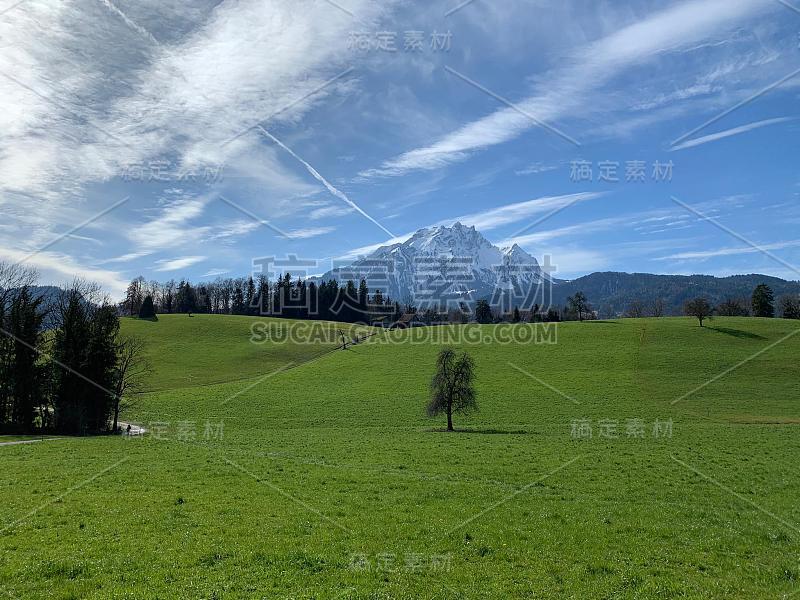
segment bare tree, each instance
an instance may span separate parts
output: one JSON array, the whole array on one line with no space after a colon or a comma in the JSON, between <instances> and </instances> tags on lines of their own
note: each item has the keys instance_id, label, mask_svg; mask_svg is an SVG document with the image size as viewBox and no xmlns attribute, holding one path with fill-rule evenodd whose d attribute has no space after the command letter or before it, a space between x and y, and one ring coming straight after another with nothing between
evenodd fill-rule
<instances>
[{"instance_id":1,"label":"bare tree","mask_svg":"<svg viewBox=\"0 0 800 600\"><path fill-rule=\"evenodd\" d=\"M0 307L7 307L15 295L21 288L35 285L38 275L35 269L25 267L17 263L9 263L0 261Z\"/></svg>"},{"instance_id":2,"label":"bare tree","mask_svg":"<svg viewBox=\"0 0 800 600\"><path fill-rule=\"evenodd\" d=\"M476 395L474 387L474 361L465 351L459 358L451 348L445 348L440 353L437 360L437 370L431 382L431 398L427 408L427 414L432 417L442 413L447 413L447 431L453 431L452 413L466 413L477 410Z\"/></svg>"},{"instance_id":3,"label":"bare tree","mask_svg":"<svg viewBox=\"0 0 800 600\"><path fill-rule=\"evenodd\" d=\"M127 395L140 388L143 379L151 370L144 353L145 347L143 340L135 337L128 337L118 343L117 350L118 358L115 375L113 433L118 430L118 419L121 412L132 407L136 403Z\"/></svg>"},{"instance_id":4,"label":"bare tree","mask_svg":"<svg viewBox=\"0 0 800 600\"><path fill-rule=\"evenodd\" d=\"M653 303L651 307L651 316L653 317L660 318L664 316L665 308L663 299L657 298Z\"/></svg>"},{"instance_id":5,"label":"bare tree","mask_svg":"<svg viewBox=\"0 0 800 600\"><path fill-rule=\"evenodd\" d=\"M580 321L584 321L584 315L588 313L591 309L584 293L580 291L577 291L574 296L567 298L569 309L577 315Z\"/></svg>"},{"instance_id":6,"label":"bare tree","mask_svg":"<svg viewBox=\"0 0 800 600\"><path fill-rule=\"evenodd\" d=\"M749 310L746 301L740 299L728 298L717 307L717 312L719 316L729 316L733 317L738 316L749 316Z\"/></svg>"},{"instance_id":7,"label":"bare tree","mask_svg":"<svg viewBox=\"0 0 800 600\"><path fill-rule=\"evenodd\" d=\"M645 316L645 308L643 303L639 300L633 300L630 304L626 312L626 316L630 318L641 318Z\"/></svg>"},{"instance_id":8,"label":"bare tree","mask_svg":"<svg viewBox=\"0 0 800 600\"><path fill-rule=\"evenodd\" d=\"M780 298L779 302L781 309L781 314L784 319L800 319L800 298L795 295L785 295Z\"/></svg>"},{"instance_id":9,"label":"bare tree","mask_svg":"<svg viewBox=\"0 0 800 600\"><path fill-rule=\"evenodd\" d=\"M704 320L711 317L714 311L713 308L707 299L700 297L686 302L684 309L685 315L694 317L698 319L701 327L703 327Z\"/></svg>"}]
</instances>

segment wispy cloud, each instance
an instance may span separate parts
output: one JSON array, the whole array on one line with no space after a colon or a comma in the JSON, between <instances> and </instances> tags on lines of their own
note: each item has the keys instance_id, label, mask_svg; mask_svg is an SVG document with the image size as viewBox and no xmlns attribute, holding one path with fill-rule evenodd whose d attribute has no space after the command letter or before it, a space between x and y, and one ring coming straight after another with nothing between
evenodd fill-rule
<instances>
[{"instance_id":1,"label":"wispy cloud","mask_svg":"<svg viewBox=\"0 0 800 600\"><path fill-rule=\"evenodd\" d=\"M317 227L315 228L303 228L287 232L289 237L292 239L307 239L323 235L335 231L336 227Z\"/></svg>"},{"instance_id":2,"label":"wispy cloud","mask_svg":"<svg viewBox=\"0 0 800 600\"><path fill-rule=\"evenodd\" d=\"M18 262L25 259L25 265L36 268L44 279L60 284L69 284L73 278L78 277L100 284L104 290L114 297L119 297L123 294L128 282L119 272L85 266L72 257L62 253L44 251L31 257L28 253L9 248L0 247L0 256L12 262Z\"/></svg>"},{"instance_id":3,"label":"wispy cloud","mask_svg":"<svg viewBox=\"0 0 800 600\"><path fill-rule=\"evenodd\" d=\"M796 120L796 117L782 117L758 121L712 134L693 139L687 140L671 148L672 151L675 151L698 146L738 135L767 126Z\"/></svg>"},{"instance_id":4,"label":"wispy cloud","mask_svg":"<svg viewBox=\"0 0 800 600\"><path fill-rule=\"evenodd\" d=\"M169 248L192 241L196 242L211 231L211 226L192 226L188 224L203 214L211 198L202 198L182 197L168 203L158 211L158 216L129 231L128 235L133 243L148 250L155 250Z\"/></svg>"},{"instance_id":5,"label":"wispy cloud","mask_svg":"<svg viewBox=\"0 0 800 600\"><path fill-rule=\"evenodd\" d=\"M710 35L734 26L744 18L776 7L760 0L691 0L672 6L617 31L585 47L570 64L556 71L542 84L538 93L517 103L518 110L507 107L466 125L428 146L413 150L386 162L380 168L364 171L363 176L396 176L415 170L436 169L469 157L477 150L508 142L535 125L523 113L534 115L541 121L552 123L565 116L578 114L592 92L632 66L644 63L663 52L676 50L703 41Z\"/></svg>"},{"instance_id":6,"label":"wispy cloud","mask_svg":"<svg viewBox=\"0 0 800 600\"><path fill-rule=\"evenodd\" d=\"M130 262L149 255L152 252L133 252L114 257L98 261L97 260L97 264L101 264L120 263Z\"/></svg>"},{"instance_id":7,"label":"wispy cloud","mask_svg":"<svg viewBox=\"0 0 800 600\"><path fill-rule=\"evenodd\" d=\"M191 266L200 263L208 258L204 256L186 256L188 257L183 257L171 259L164 259L156 261L154 270L158 272L163 272L174 271L187 268Z\"/></svg>"},{"instance_id":8,"label":"wispy cloud","mask_svg":"<svg viewBox=\"0 0 800 600\"><path fill-rule=\"evenodd\" d=\"M522 202L510 204L477 213L469 214L435 223L438 225L444 225L459 221L464 224L474 226L482 231L494 229L505 225L522 221L536 215L546 213L561 208L602 197L605 193L599 192L585 192L558 196L544 197Z\"/></svg>"},{"instance_id":9,"label":"wispy cloud","mask_svg":"<svg viewBox=\"0 0 800 600\"><path fill-rule=\"evenodd\" d=\"M426 227L450 226L457 221L468 226L473 226L482 231L489 231L512 223L516 223L530 218L536 215L552 211L556 209L601 197L605 194L597 191L558 196L544 197L522 202L512 203L477 213L468 214L439 221ZM372 253L380 247L403 243L413 236L415 232L394 237L384 242L355 248L338 257L344 259L354 258ZM501 246L511 246L513 243L502 243Z\"/></svg>"},{"instance_id":10,"label":"wispy cloud","mask_svg":"<svg viewBox=\"0 0 800 600\"><path fill-rule=\"evenodd\" d=\"M214 277L223 275L228 273L231 271L224 269L211 269L199 277L202 277L200 278Z\"/></svg>"},{"instance_id":11,"label":"wispy cloud","mask_svg":"<svg viewBox=\"0 0 800 600\"><path fill-rule=\"evenodd\" d=\"M782 242L766 244L755 247L730 247L699 251L688 252L673 254L657 258L656 260L703 260L716 257L727 256L762 253L764 251L773 251L786 249L800 247L800 240L791 240Z\"/></svg>"},{"instance_id":12,"label":"wispy cloud","mask_svg":"<svg viewBox=\"0 0 800 600\"><path fill-rule=\"evenodd\" d=\"M519 176L523 176L543 173L555 170L559 168L559 165L555 164L547 164L540 162L536 162L522 169L516 170L515 174Z\"/></svg>"}]
</instances>

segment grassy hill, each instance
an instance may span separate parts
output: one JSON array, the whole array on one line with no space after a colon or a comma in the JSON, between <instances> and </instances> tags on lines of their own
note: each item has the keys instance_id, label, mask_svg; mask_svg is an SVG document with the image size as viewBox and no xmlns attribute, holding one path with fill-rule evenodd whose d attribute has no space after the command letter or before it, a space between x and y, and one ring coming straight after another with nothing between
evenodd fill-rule
<instances>
[{"instance_id":1,"label":"grassy hill","mask_svg":"<svg viewBox=\"0 0 800 600\"><path fill-rule=\"evenodd\" d=\"M344 331L349 339L372 332L372 328L339 323L299 321L242 316L197 314L190 316L185 314L159 315L157 321L123 318L122 323L122 334L143 338L147 343L147 358L154 372L147 384L149 391L188 387L224 382L252 377L304 362L341 345L340 331ZM279 342L267 341L265 334L272 334ZM265 329L253 329L254 325L264 325ZM252 342L253 335L259 336L256 342Z\"/></svg>"},{"instance_id":2,"label":"grassy hill","mask_svg":"<svg viewBox=\"0 0 800 600\"><path fill-rule=\"evenodd\" d=\"M154 346L176 348L179 343L156 329L165 324L180 338L202 325L204 333L168 362L157 362L154 388L127 417L151 429L143 439L75 439L0 448L0 589L20 598L532 598L780 598L800 590L800 472L800 382L798 322L717 318L704 330L688 319L633 320L559 324L557 344L502 344L508 329L476 325L396 332L263 378L283 357L281 348L242 349L249 324L232 325L229 316L126 324L126 330L151 333ZM481 345L461 344L476 358L480 412L471 418L456 417L456 434L438 431L445 423L423 417L428 383L440 344L419 339L425 332L482 339ZM208 356L201 369L189 361L182 367L209 382L234 377L241 366L244 379L188 388L178 375L182 356Z\"/></svg>"}]
</instances>

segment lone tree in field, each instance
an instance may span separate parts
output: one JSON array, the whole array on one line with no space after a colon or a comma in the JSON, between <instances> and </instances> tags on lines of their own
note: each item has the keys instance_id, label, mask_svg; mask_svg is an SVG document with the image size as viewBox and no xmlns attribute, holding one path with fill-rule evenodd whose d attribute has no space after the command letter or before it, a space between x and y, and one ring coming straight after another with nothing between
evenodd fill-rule
<instances>
[{"instance_id":1,"label":"lone tree in field","mask_svg":"<svg viewBox=\"0 0 800 600\"><path fill-rule=\"evenodd\" d=\"M140 319L153 319L156 315L153 299L151 295L147 295L144 299L139 310L138 315Z\"/></svg>"},{"instance_id":2,"label":"lone tree in field","mask_svg":"<svg viewBox=\"0 0 800 600\"><path fill-rule=\"evenodd\" d=\"M587 299L584 293L580 291L577 291L574 296L570 296L567 301L569 308L572 312L576 313L580 321L584 321L584 315L590 311L590 307Z\"/></svg>"},{"instance_id":3,"label":"lone tree in field","mask_svg":"<svg viewBox=\"0 0 800 600\"><path fill-rule=\"evenodd\" d=\"M774 295L772 289L765 284L760 284L755 289L752 296L752 300L753 316L760 317L773 318L775 313L774 306Z\"/></svg>"},{"instance_id":4,"label":"lone tree in field","mask_svg":"<svg viewBox=\"0 0 800 600\"><path fill-rule=\"evenodd\" d=\"M443 413L447 413L447 431L453 431L452 417L453 413L465 414L477 410L476 395L473 384L474 378L474 363L472 358L465 352L458 357L453 349L446 348L441 351L437 360L437 370L431 382L431 398L427 408L427 414L432 417Z\"/></svg>"},{"instance_id":5,"label":"lone tree in field","mask_svg":"<svg viewBox=\"0 0 800 600\"><path fill-rule=\"evenodd\" d=\"M705 298L697 298L687 302L684 307L684 311L687 316L694 317L698 319L701 327L703 327L703 323L706 318L710 318L712 316L714 309Z\"/></svg>"}]
</instances>

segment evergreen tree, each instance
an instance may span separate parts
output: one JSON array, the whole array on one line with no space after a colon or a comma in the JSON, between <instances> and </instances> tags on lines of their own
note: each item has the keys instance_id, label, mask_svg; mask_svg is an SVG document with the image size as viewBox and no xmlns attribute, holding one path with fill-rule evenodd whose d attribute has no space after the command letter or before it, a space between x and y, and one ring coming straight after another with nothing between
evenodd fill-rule
<instances>
[{"instance_id":1,"label":"evergreen tree","mask_svg":"<svg viewBox=\"0 0 800 600\"><path fill-rule=\"evenodd\" d=\"M757 317L774 318L774 295L772 289L765 284L759 284L755 289L752 296L752 300L753 316Z\"/></svg>"},{"instance_id":2,"label":"evergreen tree","mask_svg":"<svg viewBox=\"0 0 800 600\"><path fill-rule=\"evenodd\" d=\"M358 292L358 308L359 314L356 321L368 323L369 321L369 290L366 281L362 278L360 281Z\"/></svg>"},{"instance_id":3,"label":"evergreen tree","mask_svg":"<svg viewBox=\"0 0 800 600\"><path fill-rule=\"evenodd\" d=\"M90 312L89 331L89 341L86 351L84 373L93 384L84 381L84 396L87 430L92 433L106 431L114 408L114 396L112 391L115 386L115 371L117 364L117 337L120 327L118 316L111 306L103 305Z\"/></svg>"},{"instance_id":4,"label":"evergreen tree","mask_svg":"<svg viewBox=\"0 0 800 600\"><path fill-rule=\"evenodd\" d=\"M316 319L320 318L319 305L319 291L315 281L310 281L307 287L306 293L307 297L307 318Z\"/></svg>"},{"instance_id":5,"label":"evergreen tree","mask_svg":"<svg viewBox=\"0 0 800 600\"><path fill-rule=\"evenodd\" d=\"M182 280L178 286L176 297L176 305L178 313L190 313L197 312L197 300L195 290L189 281Z\"/></svg>"},{"instance_id":6,"label":"evergreen tree","mask_svg":"<svg viewBox=\"0 0 800 600\"><path fill-rule=\"evenodd\" d=\"M233 291L231 308L232 314L239 315L246 314L247 308L245 294L246 292L241 280L238 280Z\"/></svg>"},{"instance_id":7,"label":"evergreen tree","mask_svg":"<svg viewBox=\"0 0 800 600\"><path fill-rule=\"evenodd\" d=\"M270 298L269 283L267 277L262 275L259 278L257 296L257 300L256 315L265 315L269 314Z\"/></svg>"},{"instance_id":8,"label":"evergreen tree","mask_svg":"<svg viewBox=\"0 0 800 600\"><path fill-rule=\"evenodd\" d=\"M59 432L70 434L84 434L88 427L84 393L86 384L83 374L86 364L86 350L89 344L90 327L86 304L78 287L74 287L66 292L59 305L59 326L55 334L53 355L57 362L52 367L55 381L54 406L56 427Z\"/></svg>"},{"instance_id":9,"label":"evergreen tree","mask_svg":"<svg viewBox=\"0 0 800 600\"><path fill-rule=\"evenodd\" d=\"M152 296L149 295L144 298L140 309L138 315L140 319L152 319L156 317L155 309Z\"/></svg>"},{"instance_id":10,"label":"evergreen tree","mask_svg":"<svg viewBox=\"0 0 800 600\"><path fill-rule=\"evenodd\" d=\"M514 307L513 311L512 320L513 323L518 323L521 321L521 317L520 312L518 307Z\"/></svg>"},{"instance_id":11,"label":"evergreen tree","mask_svg":"<svg viewBox=\"0 0 800 600\"><path fill-rule=\"evenodd\" d=\"M247 306L246 310L247 314L252 315L257 314L256 288L255 283L251 275L247 280L246 285L245 301Z\"/></svg>"},{"instance_id":12,"label":"evergreen tree","mask_svg":"<svg viewBox=\"0 0 800 600\"><path fill-rule=\"evenodd\" d=\"M33 430L36 410L43 411L45 403L43 383L44 375L42 367L39 363L39 356L36 350L42 340L43 335L42 330L45 314L41 308L43 297L33 298L28 288L24 287L19 292L13 302L10 313L10 329L13 336L13 353L9 369L11 393L13 399L12 422L17 431L28 433Z\"/></svg>"},{"instance_id":13,"label":"evergreen tree","mask_svg":"<svg viewBox=\"0 0 800 600\"><path fill-rule=\"evenodd\" d=\"M359 319L359 305L357 288L352 280L348 280L343 291L343 316L342 320L346 322L357 322Z\"/></svg>"},{"instance_id":14,"label":"evergreen tree","mask_svg":"<svg viewBox=\"0 0 800 600\"><path fill-rule=\"evenodd\" d=\"M475 317L478 323L484 324L488 324L493 322L493 316L491 308L487 300L483 299L477 301L475 308Z\"/></svg>"}]
</instances>

